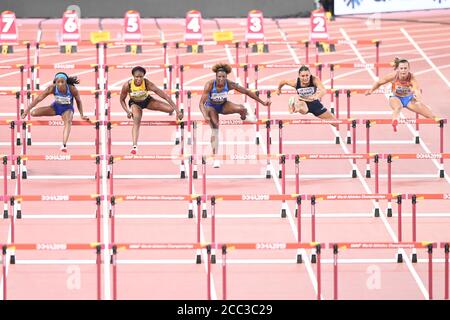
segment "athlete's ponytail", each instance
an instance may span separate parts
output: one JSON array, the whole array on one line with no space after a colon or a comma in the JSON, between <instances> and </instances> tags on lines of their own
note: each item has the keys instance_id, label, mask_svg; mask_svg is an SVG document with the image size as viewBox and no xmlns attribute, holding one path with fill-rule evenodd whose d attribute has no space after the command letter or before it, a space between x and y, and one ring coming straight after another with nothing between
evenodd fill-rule
<instances>
[{"instance_id":1,"label":"athlete's ponytail","mask_svg":"<svg viewBox=\"0 0 450 320\"><path fill-rule=\"evenodd\" d=\"M401 58L395 57L393 62L394 68L394 70L397 70L399 66L400 63L407 63L409 64L408 60Z\"/></svg>"}]
</instances>

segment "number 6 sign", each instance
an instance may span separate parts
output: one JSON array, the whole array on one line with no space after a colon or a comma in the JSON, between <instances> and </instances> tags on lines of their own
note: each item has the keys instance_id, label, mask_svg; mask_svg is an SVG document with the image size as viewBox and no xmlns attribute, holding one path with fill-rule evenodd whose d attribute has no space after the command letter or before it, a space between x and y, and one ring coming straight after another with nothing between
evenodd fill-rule
<instances>
[{"instance_id":1,"label":"number 6 sign","mask_svg":"<svg viewBox=\"0 0 450 320\"><path fill-rule=\"evenodd\" d=\"M73 10L68 10L64 12L62 20L61 33L61 43L74 42L78 42L80 39L80 24L79 19L77 13Z\"/></svg>"},{"instance_id":2,"label":"number 6 sign","mask_svg":"<svg viewBox=\"0 0 450 320\"><path fill-rule=\"evenodd\" d=\"M263 15L262 11L258 10L253 10L248 13L247 24L246 41L252 41L264 40Z\"/></svg>"}]
</instances>

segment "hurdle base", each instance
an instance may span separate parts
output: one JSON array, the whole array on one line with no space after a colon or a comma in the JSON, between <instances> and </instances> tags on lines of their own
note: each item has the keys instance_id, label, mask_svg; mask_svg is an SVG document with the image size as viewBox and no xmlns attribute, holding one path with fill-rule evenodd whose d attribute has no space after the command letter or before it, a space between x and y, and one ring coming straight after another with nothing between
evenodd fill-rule
<instances>
[{"instance_id":1,"label":"hurdle base","mask_svg":"<svg viewBox=\"0 0 450 320\"><path fill-rule=\"evenodd\" d=\"M440 173L439 174L440 178L444 178L445 176L444 170L442 169L440 169Z\"/></svg>"},{"instance_id":2,"label":"hurdle base","mask_svg":"<svg viewBox=\"0 0 450 320\"><path fill-rule=\"evenodd\" d=\"M188 45L186 51L188 53L203 53L204 51L204 49L202 45L197 45L194 49L192 45Z\"/></svg>"},{"instance_id":3,"label":"hurdle base","mask_svg":"<svg viewBox=\"0 0 450 320\"><path fill-rule=\"evenodd\" d=\"M3 217L5 219L7 219L9 217L8 210L4 210Z\"/></svg>"},{"instance_id":4,"label":"hurdle base","mask_svg":"<svg viewBox=\"0 0 450 320\"><path fill-rule=\"evenodd\" d=\"M356 178L357 176L357 174L356 169L353 169L352 172L352 178Z\"/></svg>"},{"instance_id":5,"label":"hurdle base","mask_svg":"<svg viewBox=\"0 0 450 320\"><path fill-rule=\"evenodd\" d=\"M259 145L260 144L260 140L259 137L256 137L256 144Z\"/></svg>"},{"instance_id":6,"label":"hurdle base","mask_svg":"<svg viewBox=\"0 0 450 320\"><path fill-rule=\"evenodd\" d=\"M411 259L413 263L417 263L417 254L415 253L412 254L412 259Z\"/></svg>"},{"instance_id":7,"label":"hurdle base","mask_svg":"<svg viewBox=\"0 0 450 320\"><path fill-rule=\"evenodd\" d=\"M270 179L271 178L271 174L270 171L267 171L266 174L266 179Z\"/></svg>"},{"instance_id":8,"label":"hurdle base","mask_svg":"<svg viewBox=\"0 0 450 320\"><path fill-rule=\"evenodd\" d=\"M340 138L341 137L337 136L335 138L335 144L340 144Z\"/></svg>"},{"instance_id":9,"label":"hurdle base","mask_svg":"<svg viewBox=\"0 0 450 320\"><path fill-rule=\"evenodd\" d=\"M348 144L352 144L352 140L350 136L348 136L346 142Z\"/></svg>"},{"instance_id":10,"label":"hurdle base","mask_svg":"<svg viewBox=\"0 0 450 320\"><path fill-rule=\"evenodd\" d=\"M128 53L133 51L133 53L138 53L138 54L142 53L142 47L141 45L137 45L135 46L135 50L136 51L132 50L132 45L126 45L125 49L125 53L126 52Z\"/></svg>"},{"instance_id":11,"label":"hurdle base","mask_svg":"<svg viewBox=\"0 0 450 320\"><path fill-rule=\"evenodd\" d=\"M392 217L392 208L388 208L387 211L387 217Z\"/></svg>"},{"instance_id":12,"label":"hurdle base","mask_svg":"<svg viewBox=\"0 0 450 320\"><path fill-rule=\"evenodd\" d=\"M180 173L180 177L181 179L185 179L186 178L186 174L185 171L181 171Z\"/></svg>"},{"instance_id":13,"label":"hurdle base","mask_svg":"<svg viewBox=\"0 0 450 320\"><path fill-rule=\"evenodd\" d=\"M370 170L366 170L366 178L371 178L371 171Z\"/></svg>"},{"instance_id":14,"label":"hurdle base","mask_svg":"<svg viewBox=\"0 0 450 320\"><path fill-rule=\"evenodd\" d=\"M211 256L211 262L212 264L216 264L216 256L217 255L213 254Z\"/></svg>"},{"instance_id":15,"label":"hurdle base","mask_svg":"<svg viewBox=\"0 0 450 320\"><path fill-rule=\"evenodd\" d=\"M11 174L11 179L16 179L16 175L15 171L12 171Z\"/></svg>"},{"instance_id":16,"label":"hurdle base","mask_svg":"<svg viewBox=\"0 0 450 320\"><path fill-rule=\"evenodd\" d=\"M16 260L15 255L11 255L10 258L10 264L16 264Z\"/></svg>"},{"instance_id":17,"label":"hurdle base","mask_svg":"<svg viewBox=\"0 0 450 320\"><path fill-rule=\"evenodd\" d=\"M17 219L22 219L22 214L21 210L17 210L17 216L16 214Z\"/></svg>"},{"instance_id":18,"label":"hurdle base","mask_svg":"<svg viewBox=\"0 0 450 320\"><path fill-rule=\"evenodd\" d=\"M198 173L199 172L195 171L193 173L193 179L198 179Z\"/></svg>"},{"instance_id":19,"label":"hurdle base","mask_svg":"<svg viewBox=\"0 0 450 320\"><path fill-rule=\"evenodd\" d=\"M180 142L179 138L176 138L175 141L175 145L179 145L180 143Z\"/></svg>"},{"instance_id":20,"label":"hurdle base","mask_svg":"<svg viewBox=\"0 0 450 320\"><path fill-rule=\"evenodd\" d=\"M302 256L301 254L297 254L297 264L302 264L303 263Z\"/></svg>"},{"instance_id":21,"label":"hurdle base","mask_svg":"<svg viewBox=\"0 0 450 320\"><path fill-rule=\"evenodd\" d=\"M19 138L17 138L16 143L17 146L20 146L21 144L21 139Z\"/></svg>"},{"instance_id":22,"label":"hurdle base","mask_svg":"<svg viewBox=\"0 0 450 320\"><path fill-rule=\"evenodd\" d=\"M14 53L13 48L13 46L7 45L2 45L2 54L10 54Z\"/></svg>"},{"instance_id":23,"label":"hurdle base","mask_svg":"<svg viewBox=\"0 0 450 320\"><path fill-rule=\"evenodd\" d=\"M22 171L22 179L27 179L27 171Z\"/></svg>"},{"instance_id":24,"label":"hurdle base","mask_svg":"<svg viewBox=\"0 0 450 320\"><path fill-rule=\"evenodd\" d=\"M32 145L32 141L31 138L27 138L27 145L30 146Z\"/></svg>"},{"instance_id":25,"label":"hurdle base","mask_svg":"<svg viewBox=\"0 0 450 320\"><path fill-rule=\"evenodd\" d=\"M279 170L278 178L281 179L282 177L282 172L283 171Z\"/></svg>"},{"instance_id":26,"label":"hurdle base","mask_svg":"<svg viewBox=\"0 0 450 320\"><path fill-rule=\"evenodd\" d=\"M316 264L314 263L318 263L317 262L316 254L312 254L311 259L311 263Z\"/></svg>"},{"instance_id":27,"label":"hurdle base","mask_svg":"<svg viewBox=\"0 0 450 320\"><path fill-rule=\"evenodd\" d=\"M403 262L403 258L402 254L398 253L397 256L397 263L402 263Z\"/></svg>"},{"instance_id":28,"label":"hurdle base","mask_svg":"<svg viewBox=\"0 0 450 320\"><path fill-rule=\"evenodd\" d=\"M66 54L67 53L76 53L77 51L77 46L73 45L69 45L67 46L63 45L61 46L60 47L60 53Z\"/></svg>"},{"instance_id":29,"label":"hurdle base","mask_svg":"<svg viewBox=\"0 0 450 320\"><path fill-rule=\"evenodd\" d=\"M295 218L299 217L298 216L298 210L296 207L295 212Z\"/></svg>"},{"instance_id":30,"label":"hurdle base","mask_svg":"<svg viewBox=\"0 0 450 320\"><path fill-rule=\"evenodd\" d=\"M375 208L374 215L376 217L380 217L380 209L379 208Z\"/></svg>"},{"instance_id":31,"label":"hurdle base","mask_svg":"<svg viewBox=\"0 0 450 320\"><path fill-rule=\"evenodd\" d=\"M415 144L419 144L420 142L420 138L421 137L417 136L415 138Z\"/></svg>"},{"instance_id":32,"label":"hurdle base","mask_svg":"<svg viewBox=\"0 0 450 320\"><path fill-rule=\"evenodd\" d=\"M193 210L191 209L189 209L188 214L188 218L191 219L193 218Z\"/></svg>"},{"instance_id":33,"label":"hurdle base","mask_svg":"<svg viewBox=\"0 0 450 320\"><path fill-rule=\"evenodd\" d=\"M196 259L196 264L201 264L201 255L199 254L197 254Z\"/></svg>"},{"instance_id":34,"label":"hurdle base","mask_svg":"<svg viewBox=\"0 0 450 320\"><path fill-rule=\"evenodd\" d=\"M202 211L202 218L207 218L207 211L208 210L204 209Z\"/></svg>"},{"instance_id":35,"label":"hurdle base","mask_svg":"<svg viewBox=\"0 0 450 320\"><path fill-rule=\"evenodd\" d=\"M281 216L282 218L286 218L287 216L286 211L287 210L283 208L281 211Z\"/></svg>"}]
</instances>

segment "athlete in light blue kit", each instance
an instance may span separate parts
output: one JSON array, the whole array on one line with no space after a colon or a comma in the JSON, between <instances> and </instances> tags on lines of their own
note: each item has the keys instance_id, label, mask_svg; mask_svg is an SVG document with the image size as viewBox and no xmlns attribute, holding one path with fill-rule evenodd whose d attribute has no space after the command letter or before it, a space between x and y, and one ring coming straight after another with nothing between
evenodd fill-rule
<instances>
[{"instance_id":1,"label":"athlete in light blue kit","mask_svg":"<svg viewBox=\"0 0 450 320\"><path fill-rule=\"evenodd\" d=\"M263 105L268 107L271 103L270 100L263 101L254 93L232 81L227 79L227 75L231 72L232 68L227 64L217 64L213 66L212 70L216 75L216 80L209 80L206 84L201 98L199 103L199 107L206 121L208 121L212 130L211 139L211 143L213 155L216 155L218 150L219 137L218 133L219 127L219 114L240 114L241 120L246 120L248 115L247 108L243 105L236 104L228 100L228 92L231 90L235 90L257 101ZM218 159L214 159L213 167L217 168L220 167L220 163ZM255 119L250 120L254 121Z\"/></svg>"},{"instance_id":2,"label":"athlete in light blue kit","mask_svg":"<svg viewBox=\"0 0 450 320\"><path fill-rule=\"evenodd\" d=\"M74 84L79 84L79 80L75 77L70 77L65 73L59 72L54 76L53 84L46 88L27 108L22 115L23 120L31 110L31 116L36 117L60 115L64 122L63 141L62 145L60 149L63 152L67 152L67 143L70 133L74 110L73 103L74 98L75 98L80 115L83 120L89 120L89 118L83 115L83 111L82 104L79 93ZM54 94L55 100L50 106L45 106L33 109L36 105L45 99L50 94Z\"/></svg>"}]
</instances>

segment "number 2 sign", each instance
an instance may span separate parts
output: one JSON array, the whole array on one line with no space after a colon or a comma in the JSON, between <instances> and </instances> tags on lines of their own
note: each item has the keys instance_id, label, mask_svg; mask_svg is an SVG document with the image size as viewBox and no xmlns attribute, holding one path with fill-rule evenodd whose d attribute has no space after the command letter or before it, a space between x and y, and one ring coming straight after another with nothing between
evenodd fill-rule
<instances>
[{"instance_id":1,"label":"number 2 sign","mask_svg":"<svg viewBox=\"0 0 450 320\"><path fill-rule=\"evenodd\" d=\"M62 43L69 42L78 42L80 39L80 22L77 13L73 10L68 10L64 12L62 20L61 33L61 41Z\"/></svg>"},{"instance_id":2,"label":"number 2 sign","mask_svg":"<svg viewBox=\"0 0 450 320\"><path fill-rule=\"evenodd\" d=\"M200 11L194 10L190 10L192 11L187 12L186 16L185 25L185 41L189 42L190 41L203 41L202 24L202 16Z\"/></svg>"},{"instance_id":3,"label":"number 2 sign","mask_svg":"<svg viewBox=\"0 0 450 320\"><path fill-rule=\"evenodd\" d=\"M311 41L320 40L328 40L329 38L327 31L326 20L325 12L322 10L317 10L312 12L310 19L310 39Z\"/></svg>"},{"instance_id":4,"label":"number 2 sign","mask_svg":"<svg viewBox=\"0 0 450 320\"><path fill-rule=\"evenodd\" d=\"M258 10L253 10L248 13L247 22L247 24L246 41L257 40L264 40L264 33L263 22L264 20L262 11Z\"/></svg>"}]
</instances>

